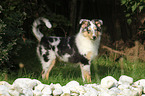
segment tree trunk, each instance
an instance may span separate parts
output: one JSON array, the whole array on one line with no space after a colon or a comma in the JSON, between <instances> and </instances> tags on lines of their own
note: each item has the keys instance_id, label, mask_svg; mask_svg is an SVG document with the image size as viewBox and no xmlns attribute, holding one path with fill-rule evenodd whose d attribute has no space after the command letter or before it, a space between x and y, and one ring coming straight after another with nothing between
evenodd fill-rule
<instances>
[{"instance_id":1,"label":"tree trunk","mask_svg":"<svg viewBox=\"0 0 145 96\"><path fill-rule=\"evenodd\" d=\"M69 32L69 36L70 36L74 35L76 28L76 17L77 7L76 9L77 5L76 7L77 4L77 0L71 0L70 7L70 21L72 25Z\"/></svg>"},{"instance_id":2,"label":"tree trunk","mask_svg":"<svg viewBox=\"0 0 145 96\"><path fill-rule=\"evenodd\" d=\"M82 0L80 0L80 3L78 16L78 22L76 22L77 28L76 30L79 31L80 26L79 22L82 17L82 14L84 5L84 1Z\"/></svg>"}]
</instances>

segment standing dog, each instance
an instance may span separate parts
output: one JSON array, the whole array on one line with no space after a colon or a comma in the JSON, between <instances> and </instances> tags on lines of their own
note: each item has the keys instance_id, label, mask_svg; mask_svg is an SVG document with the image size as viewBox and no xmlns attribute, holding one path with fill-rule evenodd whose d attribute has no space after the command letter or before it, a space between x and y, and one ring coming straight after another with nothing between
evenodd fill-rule
<instances>
[{"instance_id":1,"label":"standing dog","mask_svg":"<svg viewBox=\"0 0 145 96\"><path fill-rule=\"evenodd\" d=\"M102 20L100 20L96 19L91 21L86 19L81 19L80 21L81 27L79 32L76 36L70 37L57 37L53 36L47 37L40 32L38 26L42 23L39 21L43 21L48 28L51 28L52 26L49 21L48 19L41 17L37 19L36 19L33 24L32 29L35 36L39 42L38 46L37 47L37 53L40 60L42 64L43 71L42 72L42 76L43 80L44 78L48 79L49 75L49 74L55 63L56 59L57 58L58 58L63 61L67 62L76 63L80 64L80 66L82 74L83 81L87 80L87 82L91 82L91 75L90 70L91 60L98 55L98 51L101 37L101 25L103 24Z\"/></svg>"}]
</instances>

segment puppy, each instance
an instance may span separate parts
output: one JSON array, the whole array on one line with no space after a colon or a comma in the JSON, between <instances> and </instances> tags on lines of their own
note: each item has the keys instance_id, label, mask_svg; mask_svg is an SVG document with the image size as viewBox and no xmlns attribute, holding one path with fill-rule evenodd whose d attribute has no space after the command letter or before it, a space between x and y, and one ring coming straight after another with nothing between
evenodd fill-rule
<instances>
[{"instance_id":1,"label":"puppy","mask_svg":"<svg viewBox=\"0 0 145 96\"><path fill-rule=\"evenodd\" d=\"M41 23L42 20L48 28L51 28L52 26L48 19L41 17L34 21L32 28L33 32L39 43L38 44L37 49L37 53L42 65L43 70L42 73L42 78L44 79L48 79L49 75L49 74L55 63L57 57L60 61L61 60L65 62L68 62L80 64L81 71L82 75L83 81L91 82L91 74L90 70L91 60L98 55L98 51L101 38L101 25L103 24L102 20L96 19L92 20L82 19L80 21L81 26L79 31L77 35L70 37L60 37L50 36L48 37L43 34L40 32L38 27Z\"/></svg>"}]
</instances>

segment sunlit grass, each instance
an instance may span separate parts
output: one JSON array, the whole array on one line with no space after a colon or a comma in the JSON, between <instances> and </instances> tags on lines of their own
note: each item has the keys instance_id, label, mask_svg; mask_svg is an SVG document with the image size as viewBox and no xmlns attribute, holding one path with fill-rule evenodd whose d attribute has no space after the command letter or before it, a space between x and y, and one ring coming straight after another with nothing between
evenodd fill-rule
<instances>
[{"instance_id":1,"label":"sunlit grass","mask_svg":"<svg viewBox=\"0 0 145 96\"><path fill-rule=\"evenodd\" d=\"M22 50L24 51L20 51L20 57L17 57L17 60L18 64L20 63L24 64L24 68L12 71L7 73L7 71L1 71L0 74L2 74L2 76L0 76L0 81L4 80L10 83L12 83L15 79L20 78L28 78L41 80L40 81L45 84L58 83L59 83L62 85L64 85L68 83L69 81L74 80L78 81L80 84L84 84L87 82L83 82L81 75L81 71L79 65L62 62L57 62L51 72L48 80L44 80L41 78L41 74L42 68L41 70L41 65L38 59L35 51L34 48L26 48L26 47ZM100 83L100 80L105 77L109 75L110 76L112 76L118 80L121 75L125 75L132 77L134 80L134 81L145 78L145 63L141 62L134 62L134 63L127 61L124 57L123 62L123 69L122 69L124 73L122 74L121 71L121 66L119 61L114 61L109 58L110 57L104 56L103 56L95 58L92 62L91 69L92 83ZM5 74L7 74L7 78L6 79Z\"/></svg>"}]
</instances>

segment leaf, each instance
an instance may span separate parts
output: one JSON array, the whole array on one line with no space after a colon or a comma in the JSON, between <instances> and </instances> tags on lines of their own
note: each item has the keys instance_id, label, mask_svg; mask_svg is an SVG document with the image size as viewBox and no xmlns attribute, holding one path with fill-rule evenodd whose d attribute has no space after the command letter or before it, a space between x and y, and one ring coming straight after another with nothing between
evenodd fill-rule
<instances>
[{"instance_id":1,"label":"leaf","mask_svg":"<svg viewBox=\"0 0 145 96\"><path fill-rule=\"evenodd\" d=\"M130 15L130 13L128 13L124 16L129 17Z\"/></svg>"},{"instance_id":2,"label":"leaf","mask_svg":"<svg viewBox=\"0 0 145 96\"><path fill-rule=\"evenodd\" d=\"M139 6L139 12L141 12L144 7L145 6Z\"/></svg>"},{"instance_id":3,"label":"leaf","mask_svg":"<svg viewBox=\"0 0 145 96\"><path fill-rule=\"evenodd\" d=\"M135 11L137 7L137 3L135 1L135 3L132 7L132 12L134 12Z\"/></svg>"},{"instance_id":4,"label":"leaf","mask_svg":"<svg viewBox=\"0 0 145 96\"><path fill-rule=\"evenodd\" d=\"M130 25L132 22L132 20L131 19L127 19L127 23Z\"/></svg>"},{"instance_id":5,"label":"leaf","mask_svg":"<svg viewBox=\"0 0 145 96\"><path fill-rule=\"evenodd\" d=\"M15 6L10 6L10 9L11 11L15 9Z\"/></svg>"},{"instance_id":6,"label":"leaf","mask_svg":"<svg viewBox=\"0 0 145 96\"><path fill-rule=\"evenodd\" d=\"M125 0L121 0L121 4L123 5L128 1Z\"/></svg>"}]
</instances>

